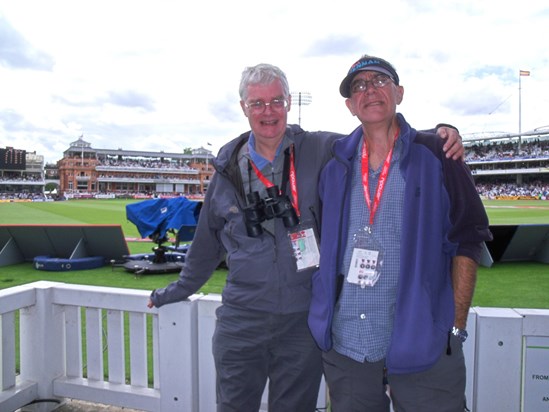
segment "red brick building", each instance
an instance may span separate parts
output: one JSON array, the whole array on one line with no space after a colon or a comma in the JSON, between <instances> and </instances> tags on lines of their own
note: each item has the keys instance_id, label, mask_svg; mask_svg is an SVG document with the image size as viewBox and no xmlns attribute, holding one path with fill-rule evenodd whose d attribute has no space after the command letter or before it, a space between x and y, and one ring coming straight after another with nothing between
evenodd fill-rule
<instances>
[{"instance_id":1,"label":"red brick building","mask_svg":"<svg viewBox=\"0 0 549 412\"><path fill-rule=\"evenodd\" d=\"M60 194L100 194L104 193L121 194L167 194L200 195L205 193L214 171L211 161L213 157L212 152L204 148L194 149L187 153L173 153L125 150L121 149L100 149L92 148L90 143L86 142L82 136L77 140L71 143L69 148L63 153L63 158L57 162Z\"/></svg>"}]
</instances>

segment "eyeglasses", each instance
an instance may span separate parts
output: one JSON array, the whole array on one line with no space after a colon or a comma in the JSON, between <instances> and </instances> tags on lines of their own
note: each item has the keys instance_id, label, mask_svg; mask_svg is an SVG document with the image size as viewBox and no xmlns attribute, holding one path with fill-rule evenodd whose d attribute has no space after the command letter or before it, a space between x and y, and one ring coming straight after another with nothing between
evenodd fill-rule
<instances>
[{"instance_id":1,"label":"eyeglasses","mask_svg":"<svg viewBox=\"0 0 549 412\"><path fill-rule=\"evenodd\" d=\"M257 114L261 114L265 112L267 105L274 111L281 111L287 108L288 102L286 99L276 98L267 103L262 100L257 100L249 103L245 103L245 107L249 109L252 113Z\"/></svg>"},{"instance_id":2,"label":"eyeglasses","mask_svg":"<svg viewBox=\"0 0 549 412\"><path fill-rule=\"evenodd\" d=\"M352 83L350 88L351 94L368 91L367 90L370 83L376 90L383 87L390 83L392 79L388 76L383 74L375 75L371 80L357 79Z\"/></svg>"}]
</instances>

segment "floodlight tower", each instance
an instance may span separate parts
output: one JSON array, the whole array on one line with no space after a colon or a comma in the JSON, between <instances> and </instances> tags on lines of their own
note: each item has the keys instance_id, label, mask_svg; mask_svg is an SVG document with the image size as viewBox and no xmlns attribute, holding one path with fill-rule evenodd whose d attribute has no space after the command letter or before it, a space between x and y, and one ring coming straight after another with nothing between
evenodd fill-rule
<instances>
[{"instance_id":1,"label":"floodlight tower","mask_svg":"<svg viewBox=\"0 0 549 412\"><path fill-rule=\"evenodd\" d=\"M518 145L517 154L521 155L520 154L521 146L522 135L521 124L521 78L524 76L530 76L530 71L526 70L519 70L519 117L518 130L519 134Z\"/></svg>"},{"instance_id":2,"label":"floodlight tower","mask_svg":"<svg viewBox=\"0 0 549 412\"><path fill-rule=\"evenodd\" d=\"M291 95L293 104L297 102L299 115L298 120L298 124L301 125L301 106L303 106L308 105L312 103L312 97L311 93L307 92L292 92Z\"/></svg>"}]
</instances>

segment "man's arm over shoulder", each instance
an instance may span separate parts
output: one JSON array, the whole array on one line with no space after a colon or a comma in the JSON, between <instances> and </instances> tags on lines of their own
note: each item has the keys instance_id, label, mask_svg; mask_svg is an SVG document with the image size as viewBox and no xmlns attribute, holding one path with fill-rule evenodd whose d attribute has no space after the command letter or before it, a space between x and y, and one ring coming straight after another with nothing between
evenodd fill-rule
<instances>
[{"instance_id":1,"label":"man's arm over shoulder","mask_svg":"<svg viewBox=\"0 0 549 412\"><path fill-rule=\"evenodd\" d=\"M463 144L459 131L455 126L448 124L443 123L439 123L435 128L430 130L425 131L436 134L445 141L443 147L446 157L455 160L459 160L464 161L464 156L465 150Z\"/></svg>"},{"instance_id":2,"label":"man's arm over shoulder","mask_svg":"<svg viewBox=\"0 0 549 412\"><path fill-rule=\"evenodd\" d=\"M467 248L467 244L480 244L485 241L491 240L492 236L489 227L488 217L481 199L477 191L473 177L469 168L465 162L457 162L442 156L441 160L443 168L445 186L450 198L450 218L453 228L449 235L451 241L458 243L460 247ZM473 254L468 257L478 261Z\"/></svg>"}]
</instances>

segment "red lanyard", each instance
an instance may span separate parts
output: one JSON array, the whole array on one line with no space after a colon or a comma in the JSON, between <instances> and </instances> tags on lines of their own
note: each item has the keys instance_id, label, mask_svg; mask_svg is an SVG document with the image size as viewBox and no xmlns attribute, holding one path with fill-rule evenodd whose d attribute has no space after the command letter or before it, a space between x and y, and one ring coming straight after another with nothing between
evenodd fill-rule
<instances>
[{"instance_id":1,"label":"red lanyard","mask_svg":"<svg viewBox=\"0 0 549 412\"><path fill-rule=\"evenodd\" d=\"M293 206L297 216L299 217L300 213L298 205L298 193L296 176L295 161L294 149L293 144L290 149L290 157L289 180L292 197L292 206ZM275 185L264 176L262 172L258 169L254 162L250 158L250 162L255 173L260 181L268 188L269 188Z\"/></svg>"},{"instance_id":2,"label":"red lanyard","mask_svg":"<svg viewBox=\"0 0 549 412\"><path fill-rule=\"evenodd\" d=\"M384 162L378 182L374 197L373 206L370 198L369 187L369 170L368 153L366 141L364 141L362 149L362 180L366 204L370 210L370 217L369 221L371 227L373 224L375 214L379 206L386 182L389 171L394 145L391 148ZM399 133L398 129L393 140L396 141Z\"/></svg>"},{"instance_id":3,"label":"red lanyard","mask_svg":"<svg viewBox=\"0 0 549 412\"><path fill-rule=\"evenodd\" d=\"M297 182L295 164L294 146L292 145L290 149L290 165L289 178L290 186L292 197L292 206L293 206L297 216L300 217L300 213L298 203L298 195Z\"/></svg>"}]
</instances>

